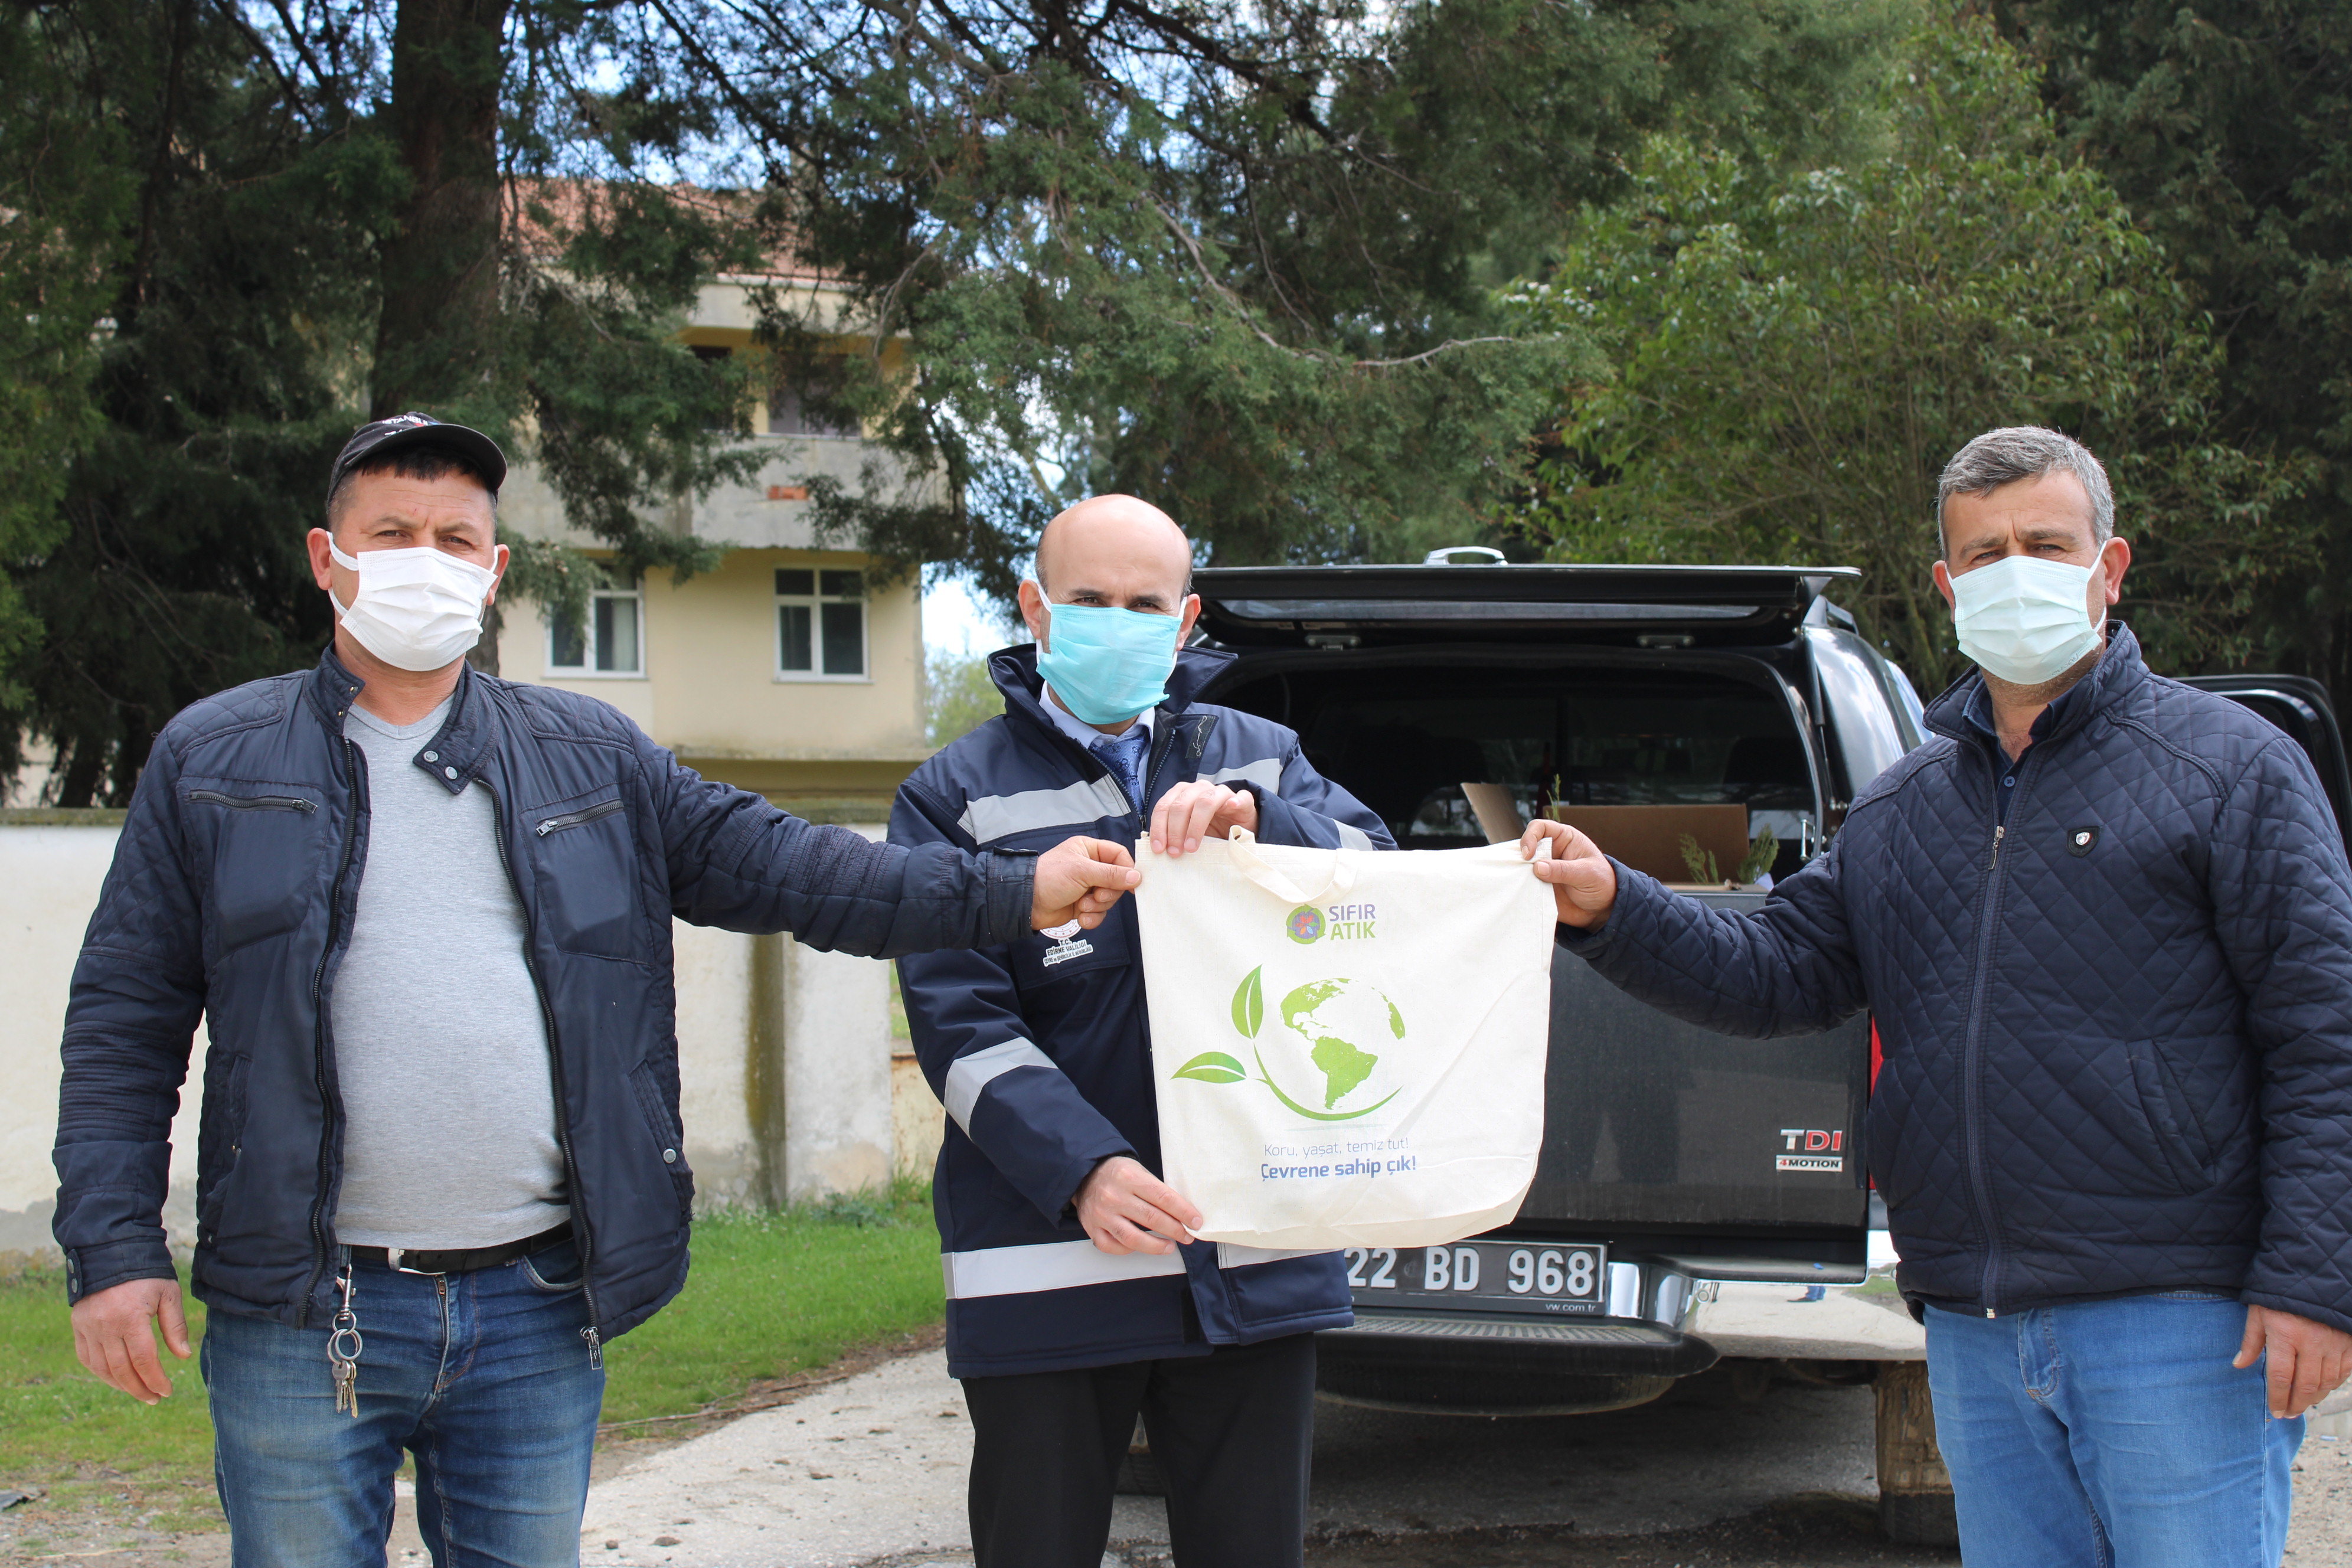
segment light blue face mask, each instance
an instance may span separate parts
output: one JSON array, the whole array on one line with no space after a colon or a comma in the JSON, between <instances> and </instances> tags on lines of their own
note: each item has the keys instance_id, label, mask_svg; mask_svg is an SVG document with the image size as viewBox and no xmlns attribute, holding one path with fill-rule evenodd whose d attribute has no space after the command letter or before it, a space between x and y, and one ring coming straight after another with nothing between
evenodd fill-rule
<instances>
[{"instance_id":1,"label":"light blue face mask","mask_svg":"<svg viewBox=\"0 0 2352 1568\"><path fill-rule=\"evenodd\" d=\"M1166 680L1173 667L1182 617L1113 607L1047 603L1049 646L1037 656L1040 674L1072 714L1089 725L1116 724L1132 719L1166 699Z\"/></svg>"}]
</instances>

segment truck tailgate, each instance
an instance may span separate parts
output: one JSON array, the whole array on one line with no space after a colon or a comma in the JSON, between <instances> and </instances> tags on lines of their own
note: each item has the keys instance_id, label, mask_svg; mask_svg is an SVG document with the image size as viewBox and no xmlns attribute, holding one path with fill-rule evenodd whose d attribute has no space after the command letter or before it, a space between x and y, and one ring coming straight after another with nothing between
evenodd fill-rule
<instances>
[{"instance_id":1,"label":"truck tailgate","mask_svg":"<svg viewBox=\"0 0 2352 1568\"><path fill-rule=\"evenodd\" d=\"M1759 1040L1732 1038L1675 1020L1618 990L1565 951L1555 958L1545 1142L1536 1179L1513 1229L1591 1232L1622 1252L1639 1251L1691 1260L1685 1271L1702 1278L1822 1278L1812 1263L1833 1264L1837 1277L1858 1278L1864 1257L1868 1197L1859 1137L1870 1072L1869 1022L1863 1016L1825 1033ZM1755 908L1764 901L1759 892L1691 894L1716 907Z\"/></svg>"}]
</instances>

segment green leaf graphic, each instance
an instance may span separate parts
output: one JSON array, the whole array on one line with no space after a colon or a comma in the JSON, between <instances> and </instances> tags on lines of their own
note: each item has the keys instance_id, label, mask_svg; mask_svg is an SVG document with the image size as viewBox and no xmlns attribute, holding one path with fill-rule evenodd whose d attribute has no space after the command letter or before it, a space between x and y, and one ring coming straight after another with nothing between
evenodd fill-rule
<instances>
[{"instance_id":1,"label":"green leaf graphic","mask_svg":"<svg viewBox=\"0 0 2352 1568\"><path fill-rule=\"evenodd\" d=\"M1177 1070L1173 1076L1179 1079L1190 1079L1211 1083L1227 1083L1239 1081L1246 1076L1246 1069L1236 1058L1224 1053L1212 1051L1198 1056Z\"/></svg>"},{"instance_id":2,"label":"green leaf graphic","mask_svg":"<svg viewBox=\"0 0 2352 1568\"><path fill-rule=\"evenodd\" d=\"M1232 1002L1232 1016L1237 1030L1246 1038L1255 1038L1262 1026L1264 1010L1261 967L1250 972L1237 990Z\"/></svg>"}]
</instances>

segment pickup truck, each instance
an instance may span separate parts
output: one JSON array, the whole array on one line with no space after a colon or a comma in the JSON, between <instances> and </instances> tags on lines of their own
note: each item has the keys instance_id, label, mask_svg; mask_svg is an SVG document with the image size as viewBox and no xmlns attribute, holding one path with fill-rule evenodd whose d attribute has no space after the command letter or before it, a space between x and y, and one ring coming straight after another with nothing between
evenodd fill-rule
<instances>
[{"instance_id":1,"label":"pickup truck","mask_svg":"<svg viewBox=\"0 0 2352 1568\"><path fill-rule=\"evenodd\" d=\"M1829 596L1852 568L1504 564L1490 552L1439 552L1425 564L1209 569L1197 574L1204 639L1239 656L1203 699L1268 716L1296 730L1311 762L1382 816L1402 848L1455 848L1502 837L1536 816L1576 822L1618 857L1717 907L1750 908L1834 837L1856 790L1922 740L1920 697ZM1319 1384L1327 1398L1397 1409L1483 1415L1597 1412L1645 1403L1729 1356L1737 1387L1783 1379L1880 1384L1882 1516L1898 1539L1949 1539L1948 1491L1925 1417L1922 1339L1883 1278L1890 1258L1861 1142L1875 1047L1866 1016L1816 1036L1737 1041L1681 1023L1623 995L1564 952L1555 959L1544 1143L1534 1184L1512 1223L1452 1247L1350 1252L1357 1325L1321 1338ZM2323 689L2294 678L2232 677L2202 681L2272 718L2307 747L2347 820L2344 747ZM1716 856L1693 864L1682 847L1685 832ZM1879 1263L1874 1301L1838 1289L1868 1281ZM1753 880L1729 881L1743 858Z\"/></svg>"}]
</instances>

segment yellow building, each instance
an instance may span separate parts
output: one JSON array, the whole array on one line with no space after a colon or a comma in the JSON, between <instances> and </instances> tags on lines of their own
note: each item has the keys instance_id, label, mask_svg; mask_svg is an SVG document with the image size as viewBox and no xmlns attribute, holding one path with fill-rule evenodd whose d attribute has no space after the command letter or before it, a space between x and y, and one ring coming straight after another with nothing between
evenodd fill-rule
<instances>
[{"instance_id":1,"label":"yellow building","mask_svg":"<svg viewBox=\"0 0 2352 1568\"><path fill-rule=\"evenodd\" d=\"M875 453L859 433L814 427L788 393L772 396L754 410L752 441L770 453L751 484L719 488L670 521L729 549L719 569L674 585L667 572L595 594L586 626L575 633L551 624L543 607L523 600L505 605L497 657L501 676L583 691L614 704L697 772L787 801L834 801L833 817L881 816L894 789L926 756L919 584L885 579L866 555L821 546L812 529L805 478L824 473L856 488ZM753 352L750 288L773 279L723 279L706 286L684 339L707 356ZM526 467L517 467L500 500L500 521L515 531L606 555L593 536L569 525L552 491ZM832 304L823 283L797 280L821 307ZM845 335L844 350L867 346Z\"/></svg>"}]
</instances>

